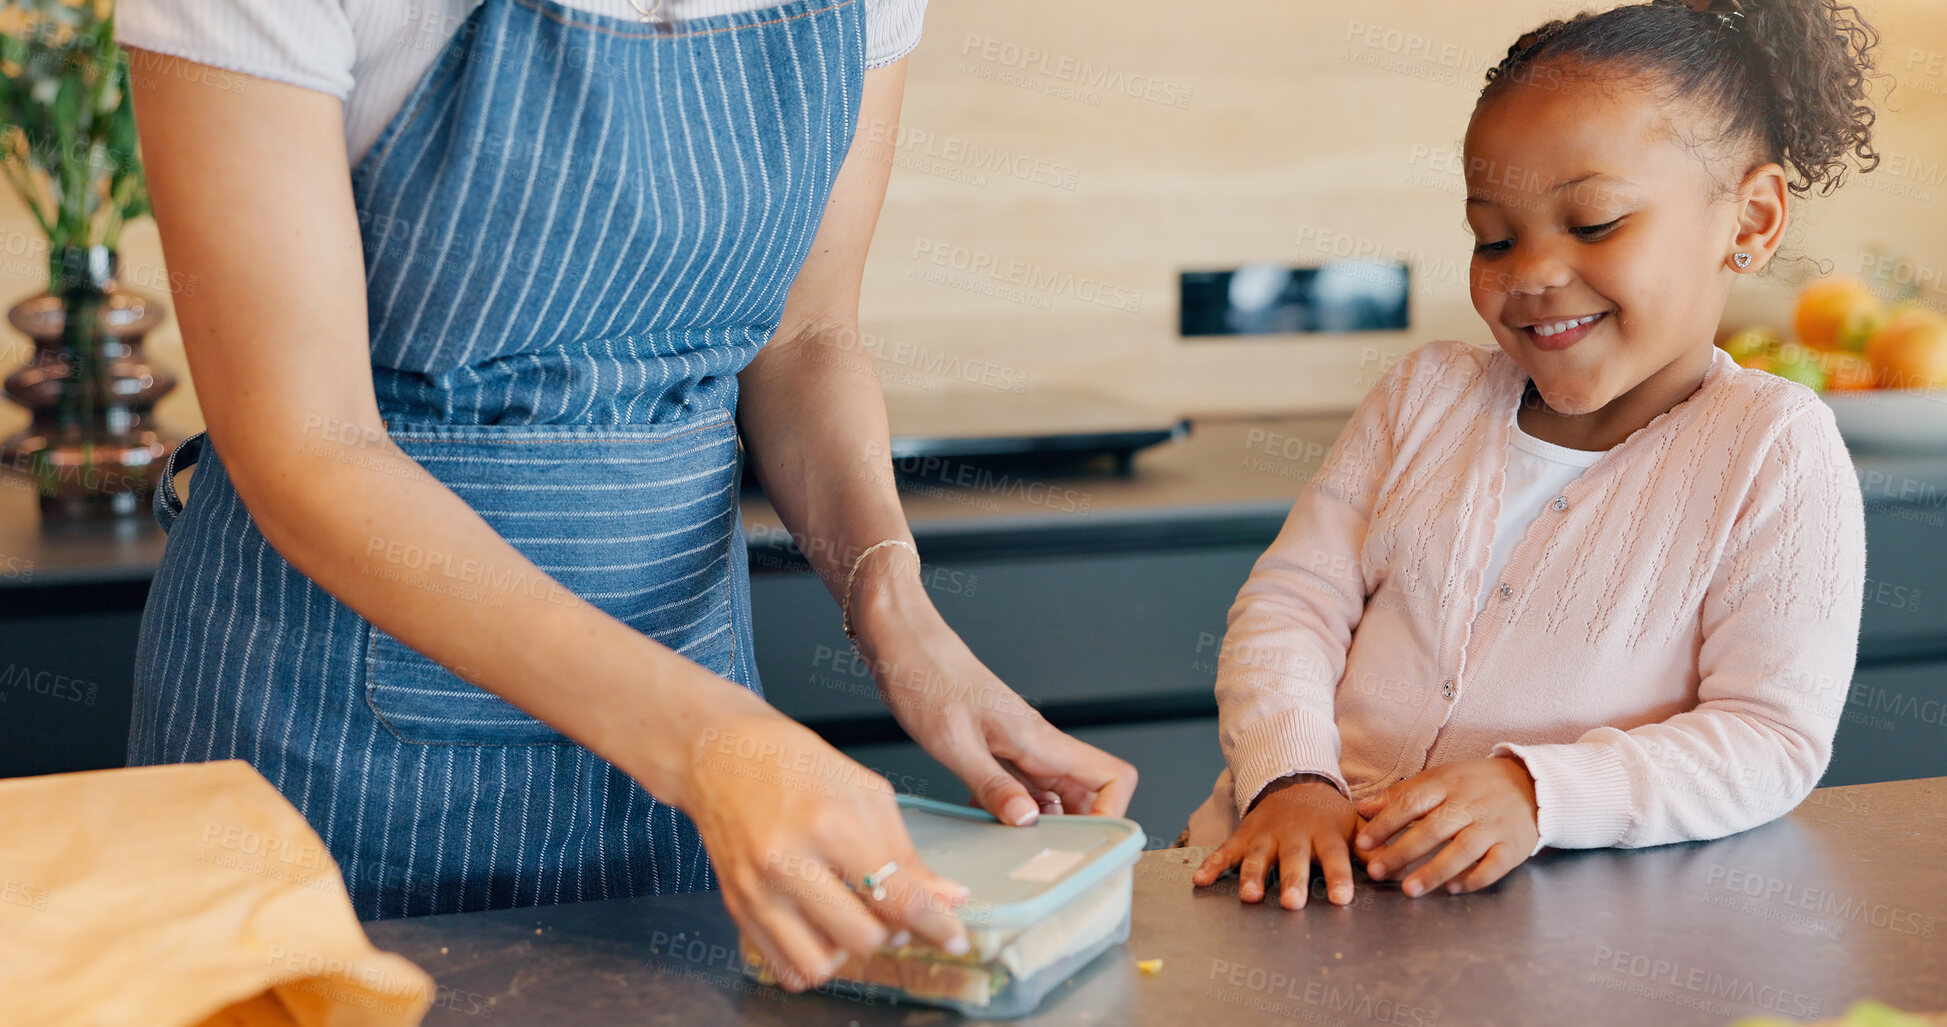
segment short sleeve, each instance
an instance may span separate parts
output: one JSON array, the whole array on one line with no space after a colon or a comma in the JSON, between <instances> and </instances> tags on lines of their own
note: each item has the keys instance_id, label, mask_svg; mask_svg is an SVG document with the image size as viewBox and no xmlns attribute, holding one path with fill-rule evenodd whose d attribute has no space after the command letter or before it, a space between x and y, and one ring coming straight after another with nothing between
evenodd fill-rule
<instances>
[{"instance_id":1,"label":"short sleeve","mask_svg":"<svg viewBox=\"0 0 1947 1027\"><path fill-rule=\"evenodd\" d=\"M921 39L926 0L866 0L866 67L873 68L888 65L904 57L916 47Z\"/></svg>"},{"instance_id":2,"label":"short sleeve","mask_svg":"<svg viewBox=\"0 0 1947 1027\"><path fill-rule=\"evenodd\" d=\"M345 100L352 88L356 49L351 21L339 0L118 0L115 15L117 42L125 46L165 54L216 67L325 92Z\"/></svg>"}]
</instances>

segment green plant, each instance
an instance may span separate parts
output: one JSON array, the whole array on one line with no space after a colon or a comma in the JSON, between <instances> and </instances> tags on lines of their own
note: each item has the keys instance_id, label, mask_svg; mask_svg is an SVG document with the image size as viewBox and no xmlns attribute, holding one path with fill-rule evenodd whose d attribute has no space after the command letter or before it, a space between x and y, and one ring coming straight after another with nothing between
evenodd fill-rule
<instances>
[{"instance_id":1,"label":"green plant","mask_svg":"<svg viewBox=\"0 0 1947 1027\"><path fill-rule=\"evenodd\" d=\"M50 282L61 283L63 251L100 245L116 250L123 224L149 212L128 88L128 57L113 41L113 0L5 0L0 9L0 166L39 224L49 243Z\"/></svg>"}]
</instances>

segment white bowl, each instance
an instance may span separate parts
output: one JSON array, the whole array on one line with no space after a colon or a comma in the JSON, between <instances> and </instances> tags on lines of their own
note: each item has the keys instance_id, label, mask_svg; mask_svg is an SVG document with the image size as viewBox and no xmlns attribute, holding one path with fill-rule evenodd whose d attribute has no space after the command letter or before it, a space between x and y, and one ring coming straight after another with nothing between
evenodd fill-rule
<instances>
[{"instance_id":1,"label":"white bowl","mask_svg":"<svg viewBox=\"0 0 1947 1027\"><path fill-rule=\"evenodd\" d=\"M1862 454L1922 455L1947 457L1947 390L1918 391L1900 390L1864 390L1853 392L1825 393L1822 397L1832 410L1838 427L1849 449Z\"/></svg>"}]
</instances>

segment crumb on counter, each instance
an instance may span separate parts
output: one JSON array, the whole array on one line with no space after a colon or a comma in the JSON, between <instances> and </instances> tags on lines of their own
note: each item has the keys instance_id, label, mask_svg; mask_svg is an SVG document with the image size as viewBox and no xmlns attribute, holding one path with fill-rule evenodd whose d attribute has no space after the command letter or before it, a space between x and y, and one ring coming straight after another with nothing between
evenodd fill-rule
<instances>
[{"instance_id":1,"label":"crumb on counter","mask_svg":"<svg viewBox=\"0 0 1947 1027\"><path fill-rule=\"evenodd\" d=\"M1160 974L1163 966L1163 960L1159 958L1136 961L1138 969L1143 976L1156 976Z\"/></svg>"}]
</instances>

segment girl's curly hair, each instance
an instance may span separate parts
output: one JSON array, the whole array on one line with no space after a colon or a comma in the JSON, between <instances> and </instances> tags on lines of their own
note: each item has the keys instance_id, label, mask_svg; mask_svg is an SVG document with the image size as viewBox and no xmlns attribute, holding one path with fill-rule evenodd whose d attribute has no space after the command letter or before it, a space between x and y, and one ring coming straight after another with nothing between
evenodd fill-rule
<instances>
[{"instance_id":1,"label":"girl's curly hair","mask_svg":"<svg viewBox=\"0 0 1947 1027\"><path fill-rule=\"evenodd\" d=\"M1854 6L1831 0L1654 0L1545 24L1519 38L1488 76L1479 101L1481 105L1516 81L1540 81L1540 71L1574 65L1653 74L1679 99L1721 116L1721 139L1748 146L1789 171L1789 187L1795 194L1828 194L1842 184L1852 162L1863 172L1873 170L1880 160L1870 141L1876 116L1866 96L1879 35Z\"/></svg>"}]
</instances>

